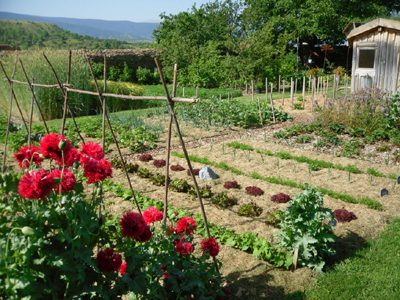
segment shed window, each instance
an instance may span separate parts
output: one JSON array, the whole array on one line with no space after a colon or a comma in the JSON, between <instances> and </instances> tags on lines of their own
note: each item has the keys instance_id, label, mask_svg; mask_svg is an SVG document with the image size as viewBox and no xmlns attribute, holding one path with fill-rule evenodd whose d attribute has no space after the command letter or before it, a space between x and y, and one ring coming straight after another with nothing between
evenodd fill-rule
<instances>
[{"instance_id":1,"label":"shed window","mask_svg":"<svg viewBox=\"0 0 400 300\"><path fill-rule=\"evenodd\" d=\"M376 49L360 49L359 54L359 62L358 67L361 68L374 68L375 50Z\"/></svg>"}]
</instances>

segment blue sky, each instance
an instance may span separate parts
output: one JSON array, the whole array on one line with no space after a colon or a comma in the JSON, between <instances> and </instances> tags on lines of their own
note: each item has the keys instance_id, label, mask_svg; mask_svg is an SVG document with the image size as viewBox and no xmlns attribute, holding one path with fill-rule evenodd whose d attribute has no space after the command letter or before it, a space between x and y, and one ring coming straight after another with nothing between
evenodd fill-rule
<instances>
[{"instance_id":1,"label":"blue sky","mask_svg":"<svg viewBox=\"0 0 400 300\"><path fill-rule=\"evenodd\" d=\"M197 7L204 3L214 2L214 0L138 0L70 0L64 1L56 0L0 0L0 11L7 12L47 17L66 17L84 19L121 20L125 20L135 22L160 22L159 15L165 11L167 15L172 14L176 14L182 11L186 11L192 7L195 2Z\"/></svg>"}]
</instances>

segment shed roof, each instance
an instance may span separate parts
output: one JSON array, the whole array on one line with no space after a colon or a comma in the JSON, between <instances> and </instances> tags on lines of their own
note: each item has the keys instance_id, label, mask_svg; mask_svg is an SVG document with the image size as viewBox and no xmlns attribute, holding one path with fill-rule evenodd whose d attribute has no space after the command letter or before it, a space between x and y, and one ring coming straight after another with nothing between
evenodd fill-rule
<instances>
[{"instance_id":1,"label":"shed roof","mask_svg":"<svg viewBox=\"0 0 400 300\"><path fill-rule=\"evenodd\" d=\"M400 33L400 22L398 21L386 19L379 18L364 24L349 31L350 26L353 25L353 22L349 23L345 29L344 31L347 35L347 38L350 45L352 45L354 39L359 36L365 33L376 30L383 27L399 31Z\"/></svg>"}]
</instances>

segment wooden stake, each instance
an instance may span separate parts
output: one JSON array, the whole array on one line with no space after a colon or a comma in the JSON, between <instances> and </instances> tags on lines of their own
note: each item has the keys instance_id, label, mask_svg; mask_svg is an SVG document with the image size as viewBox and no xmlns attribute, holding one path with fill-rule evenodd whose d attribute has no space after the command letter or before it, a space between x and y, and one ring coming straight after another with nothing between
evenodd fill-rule
<instances>
[{"instance_id":1,"label":"wooden stake","mask_svg":"<svg viewBox=\"0 0 400 300\"><path fill-rule=\"evenodd\" d=\"M3 158L2 169L2 173L5 173L6 169L5 160L6 162L7 147L9 131L10 123L11 123L13 95L14 95L13 88L13 84L14 83L10 82L10 103L8 119L6 131L5 143L4 148ZM13 79L16 71L17 61L18 57L16 54L16 59L15 61L13 73L11 78ZM4 67L3 69L4 73L5 73Z\"/></svg>"},{"instance_id":2,"label":"wooden stake","mask_svg":"<svg viewBox=\"0 0 400 300\"><path fill-rule=\"evenodd\" d=\"M28 146L30 149L31 145L31 140L32 126L33 116L34 100L33 95L31 98L31 105L30 112L29 123L28 140ZM32 82L34 82L35 78L33 76L32 78Z\"/></svg>"},{"instance_id":3,"label":"wooden stake","mask_svg":"<svg viewBox=\"0 0 400 300\"><path fill-rule=\"evenodd\" d=\"M279 75L278 84L278 98L280 95L281 81L281 75Z\"/></svg>"},{"instance_id":4,"label":"wooden stake","mask_svg":"<svg viewBox=\"0 0 400 300\"><path fill-rule=\"evenodd\" d=\"M305 99L306 100L305 96L306 80L305 76L303 76L303 87L302 91L303 101L303 110L305 110L305 101L306 103Z\"/></svg>"},{"instance_id":5,"label":"wooden stake","mask_svg":"<svg viewBox=\"0 0 400 300\"><path fill-rule=\"evenodd\" d=\"M292 78L291 79L291 104L293 110L294 107L294 82Z\"/></svg>"},{"instance_id":6,"label":"wooden stake","mask_svg":"<svg viewBox=\"0 0 400 300\"><path fill-rule=\"evenodd\" d=\"M103 149L105 149L105 136L106 110L106 97L102 97L102 137ZM106 54L104 54L104 59L103 78L103 93L106 93L107 87L107 82L106 77L107 67Z\"/></svg>"},{"instance_id":7,"label":"wooden stake","mask_svg":"<svg viewBox=\"0 0 400 300\"><path fill-rule=\"evenodd\" d=\"M67 91L64 99L63 114L61 130L61 135L64 135L64 131L66 119L67 110L68 102L68 98L69 94ZM67 83L68 85L70 80L71 66L71 56L72 54L70 49L69 53L68 66Z\"/></svg>"},{"instance_id":8,"label":"wooden stake","mask_svg":"<svg viewBox=\"0 0 400 300\"><path fill-rule=\"evenodd\" d=\"M275 114L274 110L273 97L273 83L271 83L271 91L270 98L272 111L273 117L273 121L275 124L276 120Z\"/></svg>"},{"instance_id":9,"label":"wooden stake","mask_svg":"<svg viewBox=\"0 0 400 300\"><path fill-rule=\"evenodd\" d=\"M266 77L265 81L266 93L266 103L268 100L268 80Z\"/></svg>"},{"instance_id":10,"label":"wooden stake","mask_svg":"<svg viewBox=\"0 0 400 300\"><path fill-rule=\"evenodd\" d=\"M261 124L262 126L263 124L263 120L261 106L260 102L260 98L258 95L257 100L258 98L259 113Z\"/></svg>"},{"instance_id":11,"label":"wooden stake","mask_svg":"<svg viewBox=\"0 0 400 300\"><path fill-rule=\"evenodd\" d=\"M284 106L285 94L285 80L283 80L283 89L282 102L282 106Z\"/></svg>"},{"instance_id":12,"label":"wooden stake","mask_svg":"<svg viewBox=\"0 0 400 300\"><path fill-rule=\"evenodd\" d=\"M252 98L252 102L254 102L254 80L251 80L251 84Z\"/></svg>"}]
</instances>

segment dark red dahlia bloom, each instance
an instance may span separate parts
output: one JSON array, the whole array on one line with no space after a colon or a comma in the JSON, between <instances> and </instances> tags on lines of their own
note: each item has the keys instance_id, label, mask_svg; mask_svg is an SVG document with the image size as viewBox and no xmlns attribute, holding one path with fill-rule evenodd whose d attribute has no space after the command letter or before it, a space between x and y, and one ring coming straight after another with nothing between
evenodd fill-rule
<instances>
[{"instance_id":1,"label":"dark red dahlia bloom","mask_svg":"<svg viewBox=\"0 0 400 300\"><path fill-rule=\"evenodd\" d=\"M124 275L126 273L126 269L127 265L126 261L124 261L121 266L119 271L120 273L120 274Z\"/></svg>"},{"instance_id":2,"label":"dark red dahlia bloom","mask_svg":"<svg viewBox=\"0 0 400 300\"><path fill-rule=\"evenodd\" d=\"M107 248L107 249L100 251L97 256L96 261L97 259L99 269L103 272L105 272L118 271L120 268L122 263L122 259L120 255L113 249L111 248Z\"/></svg>"},{"instance_id":3,"label":"dark red dahlia bloom","mask_svg":"<svg viewBox=\"0 0 400 300\"><path fill-rule=\"evenodd\" d=\"M102 148L99 144L92 142L87 142L86 144L82 144L80 148L80 152L81 156L80 159L82 164L84 164L88 159L100 160L104 158L104 152Z\"/></svg>"},{"instance_id":4,"label":"dark red dahlia bloom","mask_svg":"<svg viewBox=\"0 0 400 300\"><path fill-rule=\"evenodd\" d=\"M146 224L143 231L141 235L137 237L135 237L135 240L139 242L146 242L150 240L152 236L152 233L150 229L150 226Z\"/></svg>"},{"instance_id":5,"label":"dark red dahlia bloom","mask_svg":"<svg viewBox=\"0 0 400 300\"><path fill-rule=\"evenodd\" d=\"M178 233L188 234L188 235L193 233L197 228L197 224L196 222L193 218L189 217L183 217L178 221L176 231Z\"/></svg>"},{"instance_id":6,"label":"dark red dahlia bloom","mask_svg":"<svg viewBox=\"0 0 400 300\"><path fill-rule=\"evenodd\" d=\"M146 222L147 223L149 224L155 222L155 221L159 221L163 219L163 212L157 210L157 208L153 206L143 212L143 217Z\"/></svg>"},{"instance_id":7,"label":"dark red dahlia bloom","mask_svg":"<svg viewBox=\"0 0 400 300\"><path fill-rule=\"evenodd\" d=\"M25 174L21 179L19 183L18 190L19 194L23 197L30 199L39 199L44 200L47 195L52 191L54 184L54 179L50 173L42 169L38 171L31 171Z\"/></svg>"},{"instance_id":8,"label":"dark red dahlia bloom","mask_svg":"<svg viewBox=\"0 0 400 300\"><path fill-rule=\"evenodd\" d=\"M147 225L143 218L139 213L133 212L129 212L123 216L119 223L121 227L121 233L123 237L136 238L140 238L143 233L146 229Z\"/></svg>"},{"instance_id":9,"label":"dark red dahlia bloom","mask_svg":"<svg viewBox=\"0 0 400 300\"><path fill-rule=\"evenodd\" d=\"M61 189L62 194L69 191L72 191L75 187L76 183L76 179L74 173L65 168L64 171L63 176L62 174L62 170L54 169L52 170L51 174L53 178L60 178L61 180L61 174L62 176ZM56 186L52 188L58 192L59 192L60 188L60 185Z\"/></svg>"},{"instance_id":10,"label":"dark red dahlia bloom","mask_svg":"<svg viewBox=\"0 0 400 300\"><path fill-rule=\"evenodd\" d=\"M71 142L67 140L66 139L63 135L55 133L51 133L45 136L44 136L40 142L40 151L42 155L48 158L54 159L58 165L63 165L62 154L64 151L64 155L69 152L72 148ZM59 149L59 144L61 140L66 141L67 144L65 149L63 150Z\"/></svg>"},{"instance_id":11,"label":"dark red dahlia bloom","mask_svg":"<svg viewBox=\"0 0 400 300\"><path fill-rule=\"evenodd\" d=\"M350 212L345 209L338 209L334 211L334 216L338 222L349 222L353 220L356 220L357 218L353 212Z\"/></svg>"},{"instance_id":12,"label":"dark red dahlia bloom","mask_svg":"<svg viewBox=\"0 0 400 300\"><path fill-rule=\"evenodd\" d=\"M202 244L202 248L205 253L209 253L211 255L209 256L215 257L218 255L219 251L220 250L219 245L216 241L216 240L215 236L214 238L203 239L201 243Z\"/></svg>"},{"instance_id":13,"label":"dark red dahlia bloom","mask_svg":"<svg viewBox=\"0 0 400 300\"><path fill-rule=\"evenodd\" d=\"M112 177L112 167L111 163L104 159L98 160L92 159L90 159L85 162L84 167L84 177L88 178L88 184L92 183L96 183L96 182L105 180L108 177Z\"/></svg>"},{"instance_id":14,"label":"dark red dahlia bloom","mask_svg":"<svg viewBox=\"0 0 400 300\"><path fill-rule=\"evenodd\" d=\"M65 166L71 167L75 161L80 161L81 155L76 148L71 148L69 151L64 153Z\"/></svg>"},{"instance_id":15,"label":"dark red dahlia bloom","mask_svg":"<svg viewBox=\"0 0 400 300\"><path fill-rule=\"evenodd\" d=\"M176 252L180 253L184 255L188 253L192 253L194 250L194 248L192 244L188 242L183 242L181 241L185 238L183 237L181 237L181 238L177 244L176 243L175 248Z\"/></svg>"},{"instance_id":16,"label":"dark red dahlia bloom","mask_svg":"<svg viewBox=\"0 0 400 300\"><path fill-rule=\"evenodd\" d=\"M25 145L24 147L20 148L18 153L14 154L15 159L19 162L19 165L21 169L24 167L29 167L30 165L31 160L33 161L32 162L39 166L43 160L39 155L38 156L40 150L32 144L31 146Z\"/></svg>"}]
</instances>

